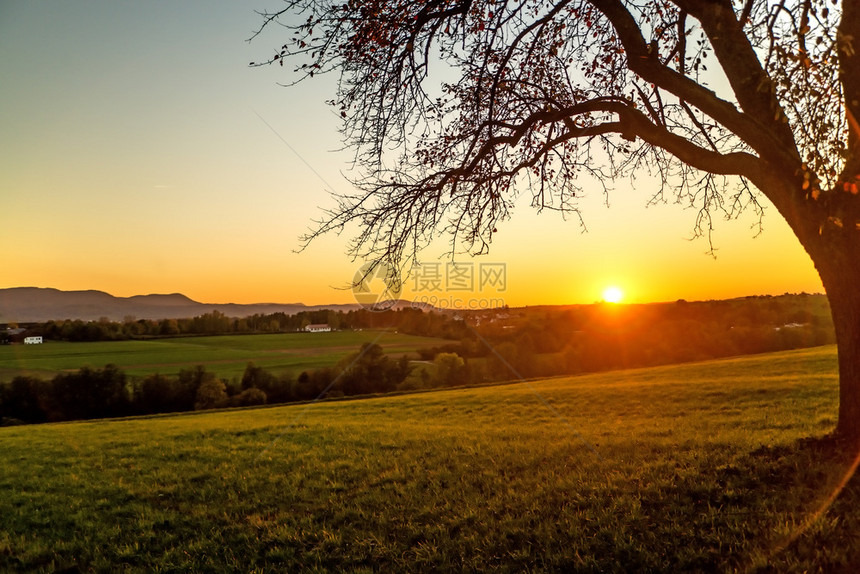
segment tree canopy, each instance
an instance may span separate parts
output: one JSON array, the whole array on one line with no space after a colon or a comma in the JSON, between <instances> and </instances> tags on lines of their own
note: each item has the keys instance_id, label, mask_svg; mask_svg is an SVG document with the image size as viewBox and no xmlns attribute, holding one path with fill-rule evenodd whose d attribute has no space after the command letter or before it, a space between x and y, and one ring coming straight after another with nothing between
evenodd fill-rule
<instances>
[{"instance_id":1,"label":"tree canopy","mask_svg":"<svg viewBox=\"0 0 860 574\"><path fill-rule=\"evenodd\" d=\"M747 204L760 209L755 189L764 191L784 215L800 204L829 203L822 193L856 189L857 155L849 135L844 91L850 89L849 59L853 56L853 35L839 32L843 7L830 1L653 1L636 3L617 0L573 1L392 1L346 2L290 0L281 12L265 14L265 23L277 22L289 28L292 36L268 62L289 62L303 78L335 70L341 77L332 104L344 120L343 134L365 172L356 194L343 197L317 230L322 233L357 221L361 228L353 248L355 254L400 263L443 229L472 252L486 252L500 219L507 218L518 191L531 192L534 207L576 212L583 186L601 184L643 169L657 173L663 185L655 198L673 196L700 207L698 229L707 233L714 211L733 213ZM796 190L787 197L770 197L773 174L791 179ZM832 211L822 207L817 223L826 224Z\"/></svg>"}]
</instances>

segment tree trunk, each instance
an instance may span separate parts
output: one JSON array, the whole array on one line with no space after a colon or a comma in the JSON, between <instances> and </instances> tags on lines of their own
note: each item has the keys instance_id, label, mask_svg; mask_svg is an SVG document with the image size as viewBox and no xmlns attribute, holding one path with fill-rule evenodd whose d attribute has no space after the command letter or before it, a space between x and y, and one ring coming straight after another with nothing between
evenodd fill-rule
<instances>
[{"instance_id":1,"label":"tree trunk","mask_svg":"<svg viewBox=\"0 0 860 574\"><path fill-rule=\"evenodd\" d=\"M848 130L847 149L843 171L832 195L829 221L837 221L839 230L833 230L829 238L826 230L822 235L825 257L813 257L822 279L830 302L838 346L840 385L840 399L837 435L851 442L854 447L860 448L860 200L856 186L860 181L860 82L857 72L860 65L857 37L860 32L860 0L843 0L842 5L842 16L838 31L840 74Z\"/></svg>"},{"instance_id":2,"label":"tree trunk","mask_svg":"<svg viewBox=\"0 0 860 574\"><path fill-rule=\"evenodd\" d=\"M827 239L827 248L813 259L822 279L829 301L835 330L838 352L839 378L839 409L836 433L840 438L860 447L860 242L851 231L840 231Z\"/></svg>"},{"instance_id":3,"label":"tree trunk","mask_svg":"<svg viewBox=\"0 0 860 574\"><path fill-rule=\"evenodd\" d=\"M856 291L858 283L852 280L855 289L854 293L841 293L837 296L828 294L833 315L838 351L840 400L837 430L838 435L860 445L860 291Z\"/></svg>"}]
</instances>

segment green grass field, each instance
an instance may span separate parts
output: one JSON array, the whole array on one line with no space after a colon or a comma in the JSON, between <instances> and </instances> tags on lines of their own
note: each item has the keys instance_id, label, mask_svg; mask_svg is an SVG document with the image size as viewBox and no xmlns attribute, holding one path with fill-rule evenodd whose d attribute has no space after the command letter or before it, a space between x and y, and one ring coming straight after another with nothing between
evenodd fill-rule
<instances>
[{"instance_id":1,"label":"green grass field","mask_svg":"<svg viewBox=\"0 0 860 574\"><path fill-rule=\"evenodd\" d=\"M346 401L106 421L0 428L0 570L266 572L294 571L711 572L854 572L860 562L860 484L852 479L841 493L837 488L852 460L821 439L834 425L837 396L835 348L829 347L728 360L495 386Z\"/></svg>"},{"instance_id":2,"label":"green grass field","mask_svg":"<svg viewBox=\"0 0 860 574\"><path fill-rule=\"evenodd\" d=\"M297 374L304 370L334 365L340 358L357 351L364 342L377 342L391 355L411 353L421 348L450 344L448 340L407 335L388 331L365 330L322 333L300 333L174 338L137 341L118 341L83 343L53 342L49 341L42 345L22 345L0 346L0 381L11 380L14 376L24 374L50 379L59 372L76 370L84 366L101 367L112 362L133 376L155 373L174 375L181 369L201 364L224 379L241 376L249 361L276 373L291 371Z\"/></svg>"}]
</instances>

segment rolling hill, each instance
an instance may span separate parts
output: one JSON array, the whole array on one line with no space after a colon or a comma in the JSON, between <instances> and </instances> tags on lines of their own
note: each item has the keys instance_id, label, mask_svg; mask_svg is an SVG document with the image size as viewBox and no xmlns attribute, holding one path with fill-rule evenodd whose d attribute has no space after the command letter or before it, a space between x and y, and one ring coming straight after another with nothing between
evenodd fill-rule
<instances>
[{"instance_id":1,"label":"rolling hill","mask_svg":"<svg viewBox=\"0 0 860 574\"><path fill-rule=\"evenodd\" d=\"M0 517L0 571L267 571L703 572L856 572L860 559L859 481L850 479L853 459L823 438L833 427L837 406L835 346L693 364L540 380L508 385L252 409L0 428Z\"/></svg>"},{"instance_id":2,"label":"rolling hill","mask_svg":"<svg viewBox=\"0 0 860 574\"><path fill-rule=\"evenodd\" d=\"M358 308L358 304L346 304L309 306L301 303L219 304L197 302L180 293L139 295L128 297L117 297L99 290L65 291L51 288L19 287L15 288L0 289L0 323L16 322L21 323L68 319L95 320L105 317L113 321L120 321L130 316L140 319L164 319L193 317L215 310L232 317L243 317L255 314L268 314L279 312L289 314L320 309L346 310Z\"/></svg>"}]
</instances>

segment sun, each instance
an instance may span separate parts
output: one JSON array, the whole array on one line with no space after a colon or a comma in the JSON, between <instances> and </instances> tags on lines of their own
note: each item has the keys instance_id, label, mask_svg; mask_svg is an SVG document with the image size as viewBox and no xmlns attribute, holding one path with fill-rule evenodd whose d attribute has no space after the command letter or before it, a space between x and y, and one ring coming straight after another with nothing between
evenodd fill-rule
<instances>
[{"instance_id":1,"label":"sun","mask_svg":"<svg viewBox=\"0 0 860 574\"><path fill-rule=\"evenodd\" d=\"M618 303L622 300L624 295L622 290L616 286L609 286L604 289L602 296L603 300L609 303Z\"/></svg>"}]
</instances>

